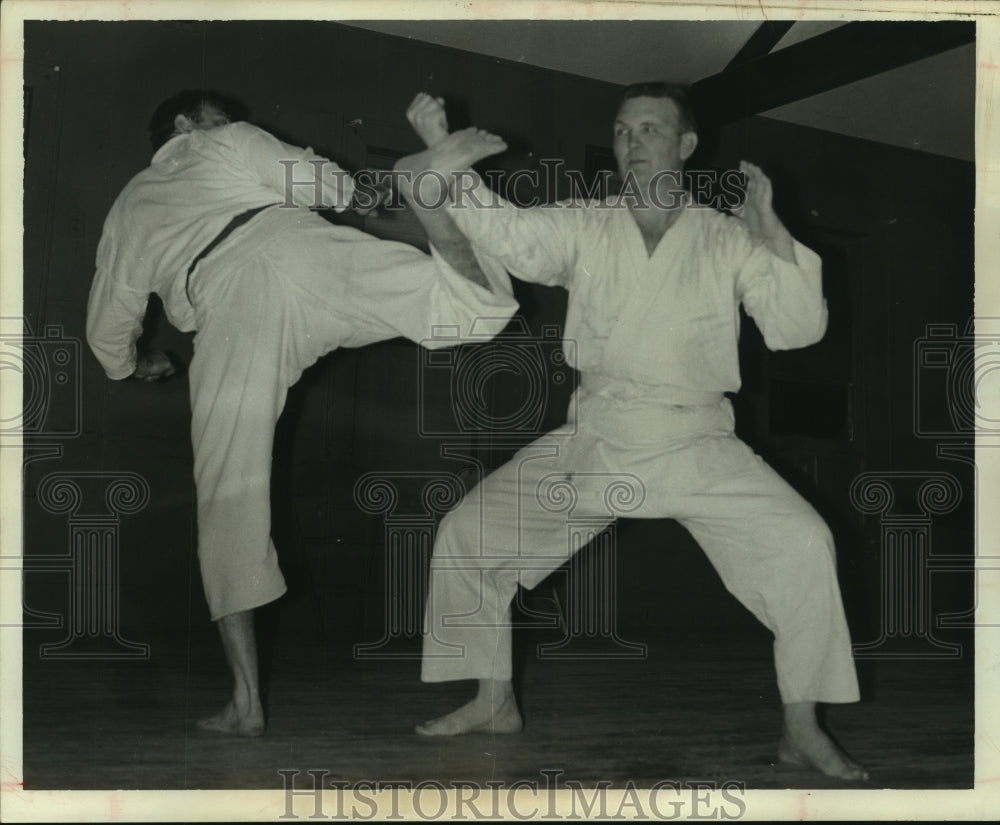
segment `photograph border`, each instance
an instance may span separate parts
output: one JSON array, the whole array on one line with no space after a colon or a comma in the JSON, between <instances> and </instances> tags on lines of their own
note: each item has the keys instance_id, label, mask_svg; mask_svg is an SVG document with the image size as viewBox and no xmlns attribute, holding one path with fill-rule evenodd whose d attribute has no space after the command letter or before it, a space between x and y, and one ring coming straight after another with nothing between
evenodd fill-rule
<instances>
[{"instance_id":1,"label":"photograph border","mask_svg":"<svg viewBox=\"0 0 1000 825\"><path fill-rule=\"evenodd\" d=\"M976 20L977 26L976 137L976 278L975 317L1000 317L1000 279L996 275L1000 252L1000 132L998 126L997 70L1000 65L1000 22L988 3L882 2L876 11L862 2L707 2L700 4L657 2L466 2L310 2L301 0L280 4L281 19L349 20L404 19L567 19L806 20ZM315 802L310 794L290 798L281 790L229 791L35 791L22 789L21 576L0 576L0 749L0 820L7 822L132 820L221 821L280 821L311 818ZM805 819L990 819L1000 814L1000 730L998 710L1000 672L1000 575L977 575L975 790L747 790L743 795L746 819L800 820ZM276 19L277 4L255 0L192 2L185 0L149 0L142 2L7 0L0 7L0 216L0 317L22 317L23 73L23 23L29 20ZM994 452L977 445L976 554L1000 557L1000 533L993 522L1000 489L1000 465ZM0 453L0 547L5 558L21 550L21 449L17 443L4 443ZM559 820L571 814L564 790L552 801L526 788L498 818ZM366 802L357 809L367 818L424 819L406 792L369 792L377 811ZM649 811L649 789L607 791L608 810L622 810L623 818L637 818L635 811ZM17 417L22 407L21 383L4 374L0 402L0 421ZM675 819L699 818L691 793L678 793ZM447 810L435 819L457 819L453 792ZM1000 411L997 393L978 401ZM628 794L635 794L639 807L628 804ZM332 798L328 810L339 810ZM658 809L671 810L663 800Z\"/></svg>"}]
</instances>

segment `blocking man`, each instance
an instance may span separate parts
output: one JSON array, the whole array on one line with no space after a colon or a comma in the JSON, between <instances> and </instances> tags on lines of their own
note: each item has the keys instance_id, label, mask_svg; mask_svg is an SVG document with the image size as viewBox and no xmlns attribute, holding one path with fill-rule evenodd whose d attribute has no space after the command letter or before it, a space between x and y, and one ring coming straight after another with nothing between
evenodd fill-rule
<instances>
[{"instance_id":1,"label":"blocking man","mask_svg":"<svg viewBox=\"0 0 1000 825\"><path fill-rule=\"evenodd\" d=\"M740 304L754 320L771 350L803 347L821 339L827 322L819 257L791 237L772 209L770 182L756 165L740 164L747 180L746 203L736 217L692 204L679 175L698 142L697 132L685 89L655 82L628 87L614 121L614 153L629 196L617 208L595 201L563 204L563 208L516 208L465 173L453 178L448 212L475 247L497 257L516 278L569 290L565 335L576 345L565 352L582 377L574 399L577 433L564 426L529 446L483 481L442 523L434 546L421 677L426 681L477 679L477 697L451 713L417 727L423 735L518 731L523 725L511 686L510 604L518 586L534 587L567 557L565 513L545 504L554 481L575 487L577 513L612 520L602 494L608 475L626 474L641 481L643 498L630 517L674 517L693 535L731 592L775 635L774 656L784 715L779 757L848 780L868 777L817 724L816 702L854 702L859 694L837 579L833 538L818 514L734 434L733 408L724 394L740 389L737 349ZM430 147L448 135L443 101L421 93L407 112L413 126ZM413 173L431 169L449 175L462 170L438 165L439 156L415 156L403 162Z\"/></svg>"},{"instance_id":2,"label":"blocking man","mask_svg":"<svg viewBox=\"0 0 1000 825\"><path fill-rule=\"evenodd\" d=\"M232 699L221 712L198 723L204 729L242 736L259 736L264 729L252 611L278 598L287 590L270 537L270 475L274 431L290 386L321 356L340 346L354 347L399 336L426 342L434 325L448 325L467 335L476 317L508 318L516 309L506 272L475 254L445 214L416 210L432 244L432 256L405 244L379 240L352 228L330 224L311 208L371 208L374 189L363 193L340 167L308 149L291 146L239 118L243 107L223 96L198 90L179 93L159 106L149 126L154 153L151 165L128 182L106 219L88 306L87 339L109 378L157 380L174 372L169 359L159 351L140 355L135 348L151 292L162 298L167 319L181 331L197 331L189 373L198 522L198 556L211 618L217 622L234 683ZM469 163L506 147L499 138L468 129L441 144L447 163Z\"/></svg>"}]
</instances>

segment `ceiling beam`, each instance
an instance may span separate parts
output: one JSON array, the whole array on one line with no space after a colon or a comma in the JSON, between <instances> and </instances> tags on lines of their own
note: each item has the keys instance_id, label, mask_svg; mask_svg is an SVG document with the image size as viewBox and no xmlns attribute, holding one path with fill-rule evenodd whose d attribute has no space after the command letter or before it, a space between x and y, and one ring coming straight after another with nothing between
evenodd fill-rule
<instances>
[{"instance_id":1,"label":"ceiling beam","mask_svg":"<svg viewBox=\"0 0 1000 825\"><path fill-rule=\"evenodd\" d=\"M774 48L793 25L795 21L765 21L754 32L736 55L732 58L723 71L727 72L744 64L767 55Z\"/></svg>"},{"instance_id":2,"label":"ceiling beam","mask_svg":"<svg viewBox=\"0 0 1000 825\"><path fill-rule=\"evenodd\" d=\"M721 125L809 97L974 42L976 29L974 22L853 22L773 53L762 56L694 83L691 92L699 118L703 123Z\"/></svg>"}]
</instances>

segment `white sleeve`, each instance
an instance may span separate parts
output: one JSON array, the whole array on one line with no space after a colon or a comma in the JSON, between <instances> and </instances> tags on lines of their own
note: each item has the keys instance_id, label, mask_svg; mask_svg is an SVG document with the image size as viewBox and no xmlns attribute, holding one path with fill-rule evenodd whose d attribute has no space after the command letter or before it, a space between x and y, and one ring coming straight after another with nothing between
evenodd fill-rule
<instances>
[{"instance_id":1,"label":"white sleeve","mask_svg":"<svg viewBox=\"0 0 1000 825\"><path fill-rule=\"evenodd\" d=\"M744 226L738 222L734 253L742 258L737 277L736 290L749 316L754 319L769 350L783 350L804 347L818 342L825 334L828 318L828 310L822 291L822 261L816 253L793 239L795 262L789 262L771 252L764 243L754 243ZM737 219L728 219L735 225Z\"/></svg>"},{"instance_id":2,"label":"white sleeve","mask_svg":"<svg viewBox=\"0 0 1000 825\"><path fill-rule=\"evenodd\" d=\"M114 273L115 243L106 229L98 248L97 269L88 298L86 333L88 343L109 378L119 380L131 376L136 366L136 342L142 333L143 322L150 294L121 283Z\"/></svg>"},{"instance_id":3,"label":"white sleeve","mask_svg":"<svg viewBox=\"0 0 1000 825\"><path fill-rule=\"evenodd\" d=\"M460 173L459 181L448 210L459 228L475 247L498 259L512 275L522 280L553 286L569 287L576 256L577 241L582 230L583 210L566 202L543 206L519 207L507 201L487 187L481 179L468 173Z\"/></svg>"}]
</instances>

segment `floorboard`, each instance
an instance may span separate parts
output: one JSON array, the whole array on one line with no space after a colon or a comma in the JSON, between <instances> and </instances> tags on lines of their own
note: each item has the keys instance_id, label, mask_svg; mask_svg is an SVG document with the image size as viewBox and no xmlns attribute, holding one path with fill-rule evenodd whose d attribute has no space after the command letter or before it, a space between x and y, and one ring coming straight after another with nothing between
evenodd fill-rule
<instances>
[{"instance_id":1,"label":"floorboard","mask_svg":"<svg viewBox=\"0 0 1000 825\"><path fill-rule=\"evenodd\" d=\"M27 789L283 789L281 770L325 770L327 781L537 782L545 785L545 773L590 787L601 783L647 787L664 780L738 782L751 789L844 788L849 784L774 763L780 715L767 635L686 631L667 638L640 639L648 645L645 659L584 658L607 652L607 644L578 639L569 660L538 659L536 644L547 639L536 630L519 635L517 686L527 726L519 735L424 739L412 733L413 724L447 711L472 696L472 683L421 684L418 659L354 660L349 640L336 642L293 629L278 633L268 667L268 733L257 741L237 741L197 731L194 721L217 710L227 699L227 678L215 632L207 628L155 641L149 661L44 661L24 650L24 780ZM870 769L869 787L907 789L970 788L973 779L974 679L971 654L960 659L860 662L865 697L859 704L828 707L825 720L844 748ZM416 655L418 647L413 640L400 640L387 650L395 655Z\"/></svg>"}]
</instances>

